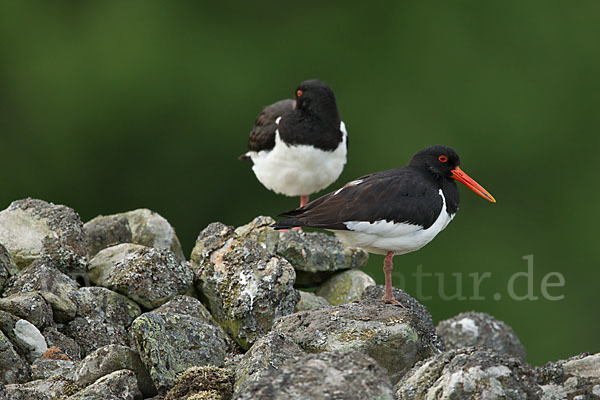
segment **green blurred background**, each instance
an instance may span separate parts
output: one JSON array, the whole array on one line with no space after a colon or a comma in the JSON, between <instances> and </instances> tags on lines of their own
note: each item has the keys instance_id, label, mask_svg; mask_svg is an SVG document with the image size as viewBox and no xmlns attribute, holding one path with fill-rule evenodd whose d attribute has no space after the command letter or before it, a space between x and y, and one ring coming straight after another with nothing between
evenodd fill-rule
<instances>
[{"instance_id":1,"label":"green blurred background","mask_svg":"<svg viewBox=\"0 0 600 400\"><path fill-rule=\"evenodd\" d=\"M461 209L455 221L424 250L395 258L396 269L405 276L407 292L417 295L414 274L420 264L427 273L445 272L446 294L455 293L452 273L462 273L464 295L473 295L471 273L491 272L492 277L483 281L479 294L487 300L442 300L436 279L425 278L423 293L433 297L425 302L436 322L467 310L487 311L512 326L527 349L529 362L536 365L582 352L600 352L598 225L598 176L600 109L600 5L598 1L556 2L536 1L386 2L330 2L270 2L215 4L204 2L0 2L0 210L13 200L30 196L71 206L87 221L97 215L147 207L165 216L175 227L188 255L200 230L213 220L239 226L258 215L275 215L296 206L298 199L279 196L264 189L252 175L250 165L235 158L246 150L247 136L262 106L292 95L298 82L315 76L331 84L350 135L348 165L331 190L362 174L404 165L416 150L437 143L451 145L462 155L462 168L494 194L499 203L490 204L463 187ZM528 268L523 256L534 254L534 301L509 299L506 284L512 275ZM565 295L561 301L544 300L539 289L544 275L555 271L564 274L565 286L549 288L551 296ZM371 256L367 271L382 284L382 256ZM517 294L527 291L525 279L518 278Z\"/></svg>"}]
</instances>

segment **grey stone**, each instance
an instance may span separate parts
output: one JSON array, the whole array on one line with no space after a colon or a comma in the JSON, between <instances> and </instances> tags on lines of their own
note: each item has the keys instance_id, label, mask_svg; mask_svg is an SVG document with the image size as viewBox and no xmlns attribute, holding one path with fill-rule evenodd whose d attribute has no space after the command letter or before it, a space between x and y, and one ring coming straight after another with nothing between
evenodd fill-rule
<instances>
[{"instance_id":1,"label":"grey stone","mask_svg":"<svg viewBox=\"0 0 600 400\"><path fill-rule=\"evenodd\" d=\"M376 284L374 279L360 270L352 269L335 274L325 282L317 289L316 294L326 299L332 306L359 300L367 287L372 286Z\"/></svg>"},{"instance_id":2,"label":"grey stone","mask_svg":"<svg viewBox=\"0 0 600 400\"><path fill-rule=\"evenodd\" d=\"M166 219L157 213L147 209L138 209L128 212L105 216L98 216L85 224L84 229L90 243L89 257L92 257L102 249L121 243L132 243L171 251L181 259L185 259L179 241L173 228Z\"/></svg>"},{"instance_id":3,"label":"grey stone","mask_svg":"<svg viewBox=\"0 0 600 400\"><path fill-rule=\"evenodd\" d=\"M76 363L68 360L46 359L41 358L35 361L31 366L31 378L34 380L42 379L47 379L58 376L66 380L74 381L77 367Z\"/></svg>"},{"instance_id":4,"label":"grey stone","mask_svg":"<svg viewBox=\"0 0 600 400\"><path fill-rule=\"evenodd\" d=\"M77 213L70 208L63 205L56 205L40 200L28 198L21 200L15 201L6 209L0 212L0 241L9 252L12 260L21 270L27 267L35 260L41 259L71 276L81 276L85 271L86 263L85 258L87 246L87 240L83 231L83 225Z\"/></svg>"},{"instance_id":5,"label":"grey stone","mask_svg":"<svg viewBox=\"0 0 600 400\"><path fill-rule=\"evenodd\" d=\"M259 216L249 223L236 229L236 233L241 237L245 237L257 242L269 252L283 257L289 261L297 271L296 287L310 287L320 283L331 276L332 272L364 266L368 260L368 253L362 249L345 247L340 241L333 236L317 232L306 232L297 230L281 231L274 230L271 225L276 221L269 217Z\"/></svg>"},{"instance_id":6,"label":"grey stone","mask_svg":"<svg viewBox=\"0 0 600 400\"><path fill-rule=\"evenodd\" d=\"M173 388L165 395L164 400L174 400L187 399L191 400L195 399L199 400L216 399L214 400L230 399L233 391L233 374L229 370L213 366L205 366L201 367L193 367L188 369L183 373L179 375Z\"/></svg>"},{"instance_id":7,"label":"grey stone","mask_svg":"<svg viewBox=\"0 0 600 400\"><path fill-rule=\"evenodd\" d=\"M234 395L233 400L258 399L281 400L302 400L307 399L318 400L333 399L356 400L371 399L394 400L394 393L385 371L370 357L357 351L349 352L329 352L306 355L289 360L279 369L270 371L257 381L251 382Z\"/></svg>"},{"instance_id":8,"label":"grey stone","mask_svg":"<svg viewBox=\"0 0 600 400\"><path fill-rule=\"evenodd\" d=\"M399 381L395 387L398 400L429 399L508 399L513 400L540 399L541 391L535 380L534 373L527 364L520 360L503 353L498 353L489 349L470 347L456 350L451 350L420 362Z\"/></svg>"},{"instance_id":9,"label":"grey stone","mask_svg":"<svg viewBox=\"0 0 600 400\"><path fill-rule=\"evenodd\" d=\"M56 376L48 379L36 380L22 384L7 385L6 388L9 400L49 400L64 399L68 396L78 391L80 388L70 380L66 380Z\"/></svg>"},{"instance_id":10,"label":"grey stone","mask_svg":"<svg viewBox=\"0 0 600 400\"><path fill-rule=\"evenodd\" d=\"M78 307L77 316L65 326L64 333L74 339L79 345L83 356L87 355L98 348L110 344L129 345L129 335L127 330L135 318L141 314L139 306L134 302L119 294L102 287L85 287L79 289L76 300Z\"/></svg>"},{"instance_id":11,"label":"grey stone","mask_svg":"<svg viewBox=\"0 0 600 400\"><path fill-rule=\"evenodd\" d=\"M135 320L131 327L131 334L137 350L159 393L163 393L170 389L175 382L176 375L193 366L201 366L210 365L221 366L225 358L227 345L219 330L215 327L199 319L188 315L178 314L158 314L152 312L144 314Z\"/></svg>"},{"instance_id":12,"label":"grey stone","mask_svg":"<svg viewBox=\"0 0 600 400\"><path fill-rule=\"evenodd\" d=\"M304 311L318 309L324 307L326 307L330 305L327 300L311 292L307 292L299 290L300 298L299 302L295 306L294 312Z\"/></svg>"},{"instance_id":13,"label":"grey stone","mask_svg":"<svg viewBox=\"0 0 600 400\"><path fill-rule=\"evenodd\" d=\"M39 292L29 292L25 293L18 293L4 298L0 298L0 310L2 310L29 321L39 329L43 329L49 326L54 325L52 308L50 306Z\"/></svg>"},{"instance_id":14,"label":"grey stone","mask_svg":"<svg viewBox=\"0 0 600 400\"><path fill-rule=\"evenodd\" d=\"M18 272L18 268L12 261L8 252L4 246L0 242L0 294L2 293L11 274L15 274Z\"/></svg>"},{"instance_id":15,"label":"grey stone","mask_svg":"<svg viewBox=\"0 0 600 400\"><path fill-rule=\"evenodd\" d=\"M59 331L54 327L47 327L42 333L46 340L46 342L49 348L55 346L67 355L71 359L74 361L77 361L81 359L81 351L80 347L76 341L68 336Z\"/></svg>"},{"instance_id":16,"label":"grey stone","mask_svg":"<svg viewBox=\"0 0 600 400\"><path fill-rule=\"evenodd\" d=\"M535 369L536 379L543 392L542 400L577 399L587 400L600 399L600 353L592 355L581 354L568 359L555 362L551 362Z\"/></svg>"},{"instance_id":17,"label":"grey stone","mask_svg":"<svg viewBox=\"0 0 600 400\"><path fill-rule=\"evenodd\" d=\"M20 318L15 324L13 331L15 338L15 342L19 348L23 350L27 356L30 362L42 357L48 348L45 339L39 330L32 324L28 321Z\"/></svg>"},{"instance_id":18,"label":"grey stone","mask_svg":"<svg viewBox=\"0 0 600 400\"><path fill-rule=\"evenodd\" d=\"M17 352L12 343L2 331L0 331L0 382L6 384L20 383L28 380L30 375L29 365L25 362Z\"/></svg>"},{"instance_id":19,"label":"grey stone","mask_svg":"<svg viewBox=\"0 0 600 400\"><path fill-rule=\"evenodd\" d=\"M107 248L99 252L90 262L88 275L91 283L108 288L128 297L147 309L156 308L175 296L183 294L193 284L193 275L188 262L179 258L169 250L153 248L135 244L126 243Z\"/></svg>"},{"instance_id":20,"label":"grey stone","mask_svg":"<svg viewBox=\"0 0 600 400\"><path fill-rule=\"evenodd\" d=\"M463 312L454 317L440 322L437 327L438 335L443 339L447 350L473 346L486 347L525 360L526 356L525 349L512 329L502 321L496 319L489 314L476 312Z\"/></svg>"},{"instance_id":21,"label":"grey stone","mask_svg":"<svg viewBox=\"0 0 600 400\"><path fill-rule=\"evenodd\" d=\"M390 379L394 383L417 362L439 353L443 350L443 346L436 334L428 313L423 313L424 307L414 300L402 301L409 297L404 292L404 297L398 296L399 301L404 302L407 308L384 304L379 296L367 296L374 293L379 294L374 286L360 302L348 303L337 306L332 306L316 310L300 312L280 318L274 325L273 330L284 334L306 351L310 353L329 351L339 351L358 350L372 357L383 367L387 369Z\"/></svg>"},{"instance_id":22,"label":"grey stone","mask_svg":"<svg viewBox=\"0 0 600 400\"><path fill-rule=\"evenodd\" d=\"M277 317L292 313L295 305L299 299L299 295L293 287L295 276L294 268L284 259L270 253L254 241L235 234L231 228L219 223L213 223L200 233L191 256L192 269L195 275L195 285L214 317L243 349L247 349L261 336L267 333Z\"/></svg>"},{"instance_id":23,"label":"grey stone","mask_svg":"<svg viewBox=\"0 0 600 400\"><path fill-rule=\"evenodd\" d=\"M117 371L100 378L91 385L69 397L67 400L136 400L144 398L138 388L134 372L126 369Z\"/></svg>"},{"instance_id":24,"label":"grey stone","mask_svg":"<svg viewBox=\"0 0 600 400\"><path fill-rule=\"evenodd\" d=\"M237 365L235 372L235 391L238 392L245 385L252 381L256 381L270 371L277 370L282 366L284 362L294 357L305 355L305 353L300 347L284 334L274 331L272 331L258 340L244 355Z\"/></svg>"},{"instance_id":25,"label":"grey stone","mask_svg":"<svg viewBox=\"0 0 600 400\"><path fill-rule=\"evenodd\" d=\"M79 363L74 379L76 383L84 387L94 382L98 379L113 372L125 369L133 371L135 373L139 388L144 397L149 397L158 394L149 374L141 361L138 354L128 347L117 345L108 345L95 350Z\"/></svg>"},{"instance_id":26,"label":"grey stone","mask_svg":"<svg viewBox=\"0 0 600 400\"><path fill-rule=\"evenodd\" d=\"M54 315L54 319L59 322L66 322L74 318L76 314L77 308L75 301L78 291L78 286L76 282L60 271L44 262L40 261L36 261L30 266L11 278L8 287L3 295L8 296L32 292L39 292L41 295L52 308Z\"/></svg>"}]
</instances>

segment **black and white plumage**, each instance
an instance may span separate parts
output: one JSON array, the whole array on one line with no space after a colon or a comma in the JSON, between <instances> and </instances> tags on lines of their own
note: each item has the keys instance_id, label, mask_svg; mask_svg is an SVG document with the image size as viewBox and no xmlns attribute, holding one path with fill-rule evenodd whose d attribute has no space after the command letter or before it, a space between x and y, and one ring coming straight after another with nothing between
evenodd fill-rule
<instances>
[{"instance_id":1,"label":"black and white plumage","mask_svg":"<svg viewBox=\"0 0 600 400\"><path fill-rule=\"evenodd\" d=\"M459 204L459 192L455 180L459 180L480 195L490 201L495 202L492 196L459 168L460 162L458 154L448 146L432 146L416 153L406 167L379 172L364 176L348 183L339 189L311 202L304 206L280 215L289 218L278 221L274 227L278 229L302 226L321 228L333 231L345 244L362 248L373 253L386 255L387 270L386 275L386 302L397 304L391 293L391 259L394 255L405 254L419 249L428 243L447 226L457 212Z\"/></svg>"},{"instance_id":2,"label":"black and white plumage","mask_svg":"<svg viewBox=\"0 0 600 400\"><path fill-rule=\"evenodd\" d=\"M288 196L302 196L304 205L309 195L325 188L335 181L341 173L346 162L347 146L347 134L344 123L340 119L333 91L324 83L318 80L306 80L297 87L295 99L282 100L264 108L257 118L249 137L248 146L249 151L239 158L251 159L253 163L253 170L258 180L269 189Z\"/></svg>"}]
</instances>

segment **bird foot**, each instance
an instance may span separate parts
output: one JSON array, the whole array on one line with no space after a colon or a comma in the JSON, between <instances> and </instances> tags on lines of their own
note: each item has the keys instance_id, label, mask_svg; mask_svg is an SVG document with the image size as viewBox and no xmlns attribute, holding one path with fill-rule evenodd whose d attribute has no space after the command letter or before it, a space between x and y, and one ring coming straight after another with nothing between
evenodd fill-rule
<instances>
[{"instance_id":1,"label":"bird foot","mask_svg":"<svg viewBox=\"0 0 600 400\"><path fill-rule=\"evenodd\" d=\"M300 226L296 227L293 227L292 230L302 231L302 227L298 227Z\"/></svg>"},{"instance_id":2,"label":"bird foot","mask_svg":"<svg viewBox=\"0 0 600 400\"><path fill-rule=\"evenodd\" d=\"M384 295L382 298L382 299L386 304L390 304L401 307L401 308L405 309L407 308L403 305L392 296L388 296Z\"/></svg>"}]
</instances>

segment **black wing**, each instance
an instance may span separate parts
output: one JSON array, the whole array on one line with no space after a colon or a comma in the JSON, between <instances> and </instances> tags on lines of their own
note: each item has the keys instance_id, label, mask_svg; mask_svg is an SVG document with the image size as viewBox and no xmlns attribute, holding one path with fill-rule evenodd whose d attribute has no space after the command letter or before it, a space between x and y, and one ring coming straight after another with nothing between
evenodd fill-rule
<instances>
[{"instance_id":1,"label":"black wing","mask_svg":"<svg viewBox=\"0 0 600 400\"><path fill-rule=\"evenodd\" d=\"M277 118L294 109L295 105L295 100L289 99L285 99L277 102L264 108L257 118L248 140L248 149L251 151L269 150L273 148L275 144L275 132L277 127L275 122Z\"/></svg>"},{"instance_id":2,"label":"black wing","mask_svg":"<svg viewBox=\"0 0 600 400\"><path fill-rule=\"evenodd\" d=\"M372 222L383 220L420 225L425 229L431 226L437 218L442 208L442 200L439 194L439 185L430 177L418 170L410 167L406 167L380 172L365 176L348 183L342 188L313 201L303 207L281 214L281 216L292 218L279 221L274 227L279 228L286 228L296 226L305 226L329 229L348 230L343 222L354 221L363 221Z\"/></svg>"}]
</instances>

